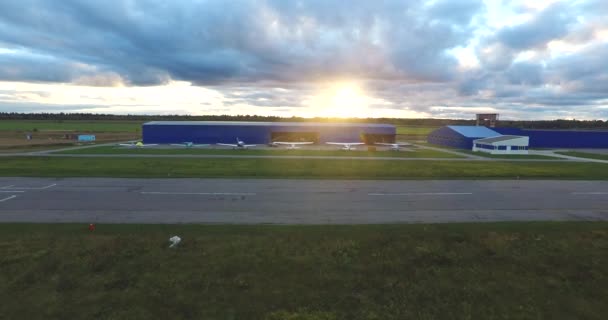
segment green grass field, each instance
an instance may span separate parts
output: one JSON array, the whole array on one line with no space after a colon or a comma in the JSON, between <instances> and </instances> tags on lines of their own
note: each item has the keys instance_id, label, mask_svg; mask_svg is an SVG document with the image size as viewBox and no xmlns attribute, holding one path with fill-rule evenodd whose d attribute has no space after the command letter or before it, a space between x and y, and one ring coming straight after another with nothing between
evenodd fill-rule
<instances>
[{"instance_id":1,"label":"green grass field","mask_svg":"<svg viewBox=\"0 0 608 320\"><path fill-rule=\"evenodd\" d=\"M425 136L429 134L431 132L439 128L437 127L428 127L406 126L397 126L397 134L400 135L418 135Z\"/></svg>"},{"instance_id":2,"label":"green grass field","mask_svg":"<svg viewBox=\"0 0 608 320\"><path fill-rule=\"evenodd\" d=\"M102 146L100 147L61 151L61 154L156 154L177 155L188 154L211 155L254 155L295 156L326 156L369 157L393 157L416 158L459 158L459 156L444 152L425 149L418 149L415 151L403 151L399 152L391 151L373 151L375 152L361 151L327 150L290 150L278 148L270 150L266 149L257 149L235 150L228 148L217 149L207 148L131 148L112 146Z\"/></svg>"},{"instance_id":3,"label":"green grass field","mask_svg":"<svg viewBox=\"0 0 608 320\"><path fill-rule=\"evenodd\" d=\"M608 154L598 154L583 152L570 151L568 152L555 152L558 154L566 155L571 156L585 158L595 159L604 160L608 160Z\"/></svg>"},{"instance_id":4,"label":"green grass field","mask_svg":"<svg viewBox=\"0 0 608 320\"><path fill-rule=\"evenodd\" d=\"M29 152L44 151L53 150L57 149L57 150L65 148L74 146L74 143L56 143L58 144L42 145L36 145L30 146L26 145L16 146L0 146L0 153L16 153Z\"/></svg>"},{"instance_id":5,"label":"green grass field","mask_svg":"<svg viewBox=\"0 0 608 320\"><path fill-rule=\"evenodd\" d=\"M599 163L533 162L511 162L439 161L417 160L405 161L377 160L275 159L203 158L117 158L31 157L5 157L0 160L0 176L67 177L197 177L283 178L358 179L538 179L580 179L603 180L608 179L608 165Z\"/></svg>"},{"instance_id":6,"label":"green grass field","mask_svg":"<svg viewBox=\"0 0 608 320\"><path fill-rule=\"evenodd\" d=\"M68 131L91 132L141 132L141 127L142 121L87 121L65 120L52 121L50 120L2 120L0 123L0 131L34 131L34 129L41 131Z\"/></svg>"},{"instance_id":7,"label":"green grass field","mask_svg":"<svg viewBox=\"0 0 608 320\"><path fill-rule=\"evenodd\" d=\"M343 226L107 225L98 225L96 231L88 232L86 224L0 224L0 284L0 316L5 319L315 319L604 319L608 311L608 222L572 222L568 223L527 223ZM178 234L183 242L176 248L168 249L168 238Z\"/></svg>"}]
</instances>

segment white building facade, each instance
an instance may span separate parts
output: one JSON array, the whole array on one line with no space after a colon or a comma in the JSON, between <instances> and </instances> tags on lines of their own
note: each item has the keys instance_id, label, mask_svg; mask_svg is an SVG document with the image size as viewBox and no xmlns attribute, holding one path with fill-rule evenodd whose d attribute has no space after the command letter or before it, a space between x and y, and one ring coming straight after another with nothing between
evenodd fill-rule
<instances>
[{"instance_id":1,"label":"white building facade","mask_svg":"<svg viewBox=\"0 0 608 320\"><path fill-rule=\"evenodd\" d=\"M474 140L472 151L486 152L492 154L528 154L529 142L529 137L527 136L501 135L503 136L499 136L479 139Z\"/></svg>"}]
</instances>

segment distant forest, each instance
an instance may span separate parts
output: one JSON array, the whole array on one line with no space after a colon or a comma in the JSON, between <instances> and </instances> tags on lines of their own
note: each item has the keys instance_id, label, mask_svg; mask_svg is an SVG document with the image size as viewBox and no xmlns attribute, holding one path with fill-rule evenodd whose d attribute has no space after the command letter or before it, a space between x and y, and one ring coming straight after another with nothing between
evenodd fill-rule
<instances>
[{"instance_id":1,"label":"distant forest","mask_svg":"<svg viewBox=\"0 0 608 320\"><path fill-rule=\"evenodd\" d=\"M76 113L14 113L0 112L0 120L47 120L58 121L69 120L92 121L96 120L113 121L166 121L170 120L205 121L268 121L272 122L283 121L320 122L350 122L373 123L387 123L397 125L433 127L438 127L448 125L474 125L476 120L435 119L368 118L364 119L353 118L349 119L335 118L307 118L293 117L287 118L272 116L242 115L230 116L232 115L204 115L200 116L180 115L124 115L102 114ZM522 121L502 120L498 121L498 126L503 127L512 127L538 129L608 129L608 121L596 120L563 120L562 119L547 121Z\"/></svg>"}]
</instances>

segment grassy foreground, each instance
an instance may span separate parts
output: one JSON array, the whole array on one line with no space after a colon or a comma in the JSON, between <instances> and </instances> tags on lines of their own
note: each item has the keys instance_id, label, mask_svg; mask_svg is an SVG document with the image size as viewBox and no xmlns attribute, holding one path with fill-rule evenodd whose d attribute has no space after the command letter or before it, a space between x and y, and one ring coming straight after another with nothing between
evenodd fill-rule
<instances>
[{"instance_id":1,"label":"grassy foreground","mask_svg":"<svg viewBox=\"0 0 608 320\"><path fill-rule=\"evenodd\" d=\"M534 162L504 162L494 161L490 162L460 161L423 161L360 160L286 159L184 158L74 158L52 157L2 157L0 163L0 176L69 177L174 177L206 177L275 178L332 178L355 179L456 179L460 178L485 179L498 178L502 179L531 178L558 179L580 179L601 180L608 179L608 165L600 163Z\"/></svg>"},{"instance_id":2,"label":"grassy foreground","mask_svg":"<svg viewBox=\"0 0 608 320\"><path fill-rule=\"evenodd\" d=\"M113 146L102 146L92 148L68 150L57 152L63 154L163 154L174 155L189 154L212 155L261 155L266 156L270 155L275 156L334 156L357 157L393 157L416 158L459 158L460 156L440 151L425 149L417 149L414 151L402 151L398 152L392 151L375 151L371 152L367 151L321 150L289 150L282 148L270 149L257 149L235 150L228 148L182 148L178 147L172 148L129 148Z\"/></svg>"},{"instance_id":3,"label":"grassy foreground","mask_svg":"<svg viewBox=\"0 0 608 320\"><path fill-rule=\"evenodd\" d=\"M504 223L498 224L405 225L368 226L216 226L194 225L98 225L96 231L89 232L86 225L44 225L0 224L0 284L0 317L5 319L389 319L604 319L608 311L608 223ZM178 234L183 241L177 248L169 249L167 239Z\"/></svg>"}]
</instances>

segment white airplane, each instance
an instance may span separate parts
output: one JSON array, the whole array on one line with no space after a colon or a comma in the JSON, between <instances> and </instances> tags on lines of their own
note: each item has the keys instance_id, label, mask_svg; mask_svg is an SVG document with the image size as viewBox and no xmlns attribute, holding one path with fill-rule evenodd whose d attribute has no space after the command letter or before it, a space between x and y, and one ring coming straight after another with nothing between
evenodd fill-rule
<instances>
[{"instance_id":1,"label":"white airplane","mask_svg":"<svg viewBox=\"0 0 608 320\"><path fill-rule=\"evenodd\" d=\"M177 146L189 148L198 147L205 147L210 145L208 144L195 144L192 142L182 142L184 143L174 144L170 144L173 146Z\"/></svg>"},{"instance_id":2,"label":"white airplane","mask_svg":"<svg viewBox=\"0 0 608 320\"><path fill-rule=\"evenodd\" d=\"M217 145L225 146L229 146L233 148L234 149L240 148L241 149L246 149L249 147L253 147L257 146L254 144L248 145L246 144L241 140L237 137L236 140L237 143L235 144L231 144L217 143Z\"/></svg>"},{"instance_id":3,"label":"white airplane","mask_svg":"<svg viewBox=\"0 0 608 320\"><path fill-rule=\"evenodd\" d=\"M326 142L326 144L334 145L338 145L342 146L341 150L355 150L357 149L352 146L360 145L364 145L366 143L360 142L345 143L337 142Z\"/></svg>"},{"instance_id":4,"label":"white airplane","mask_svg":"<svg viewBox=\"0 0 608 320\"><path fill-rule=\"evenodd\" d=\"M139 142L135 142L119 144L120 146L134 148L140 148L154 146L158 145L156 144L143 144L140 140Z\"/></svg>"},{"instance_id":5,"label":"white airplane","mask_svg":"<svg viewBox=\"0 0 608 320\"><path fill-rule=\"evenodd\" d=\"M287 149L299 149L298 145L309 145L315 143L313 142L286 142L276 141L278 142L273 142L273 144L278 145L286 145L288 146Z\"/></svg>"},{"instance_id":6,"label":"white airplane","mask_svg":"<svg viewBox=\"0 0 608 320\"><path fill-rule=\"evenodd\" d=\"M402 142L399 143L375 143L376 145L389 146L391 151L392 150L395 151L399 151L400 149L400 147L405 147L412 146L410 143Z\"/></svg>"}]
</instances>

